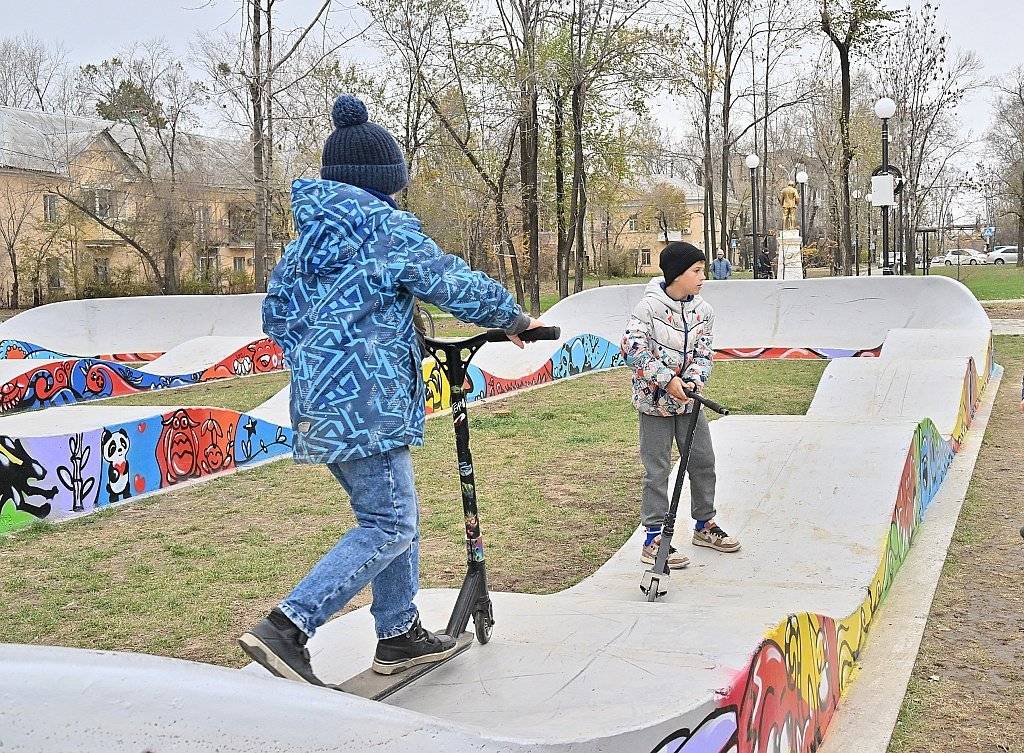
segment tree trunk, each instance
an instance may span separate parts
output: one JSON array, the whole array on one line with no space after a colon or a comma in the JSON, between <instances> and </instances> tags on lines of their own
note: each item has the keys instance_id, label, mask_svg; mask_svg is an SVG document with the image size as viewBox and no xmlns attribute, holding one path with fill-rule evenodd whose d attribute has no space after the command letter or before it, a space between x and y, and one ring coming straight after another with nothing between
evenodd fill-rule
<instances>
[{"instance_id":1,"label":"tree trunk","mask_svg":"<svg viewBox=\"0 0 1024 753\"><path fill-rule=\"evenodd\" d=\"M1018 268L1024 268L1024 169L1022 169L1021 182L1021 190L1019 194L1018 220L1017 237L1017 260L1016 264Z\"/></svg>"},{"instance_id":2,"label":"tree trunk","mask_svg":"<svg viewBox=\"0 0 1024 753\"><path fill-rule=\"evenodd\" d=\"M842 77L842 100L840 122L842 149L840 168L840 214L838 231L839 251L842 273L848 276L852 274L851 235L850 190L850 166L854 156L851 144L850 133L851 103L851 79L849 46L839 48Z\"/></svg>"},{"instance_id":3,"label":"tree trunk","mask_svg":"<svg viewBox=\"0 0 1024 753\"><path fill-rule=\"evenodd\" d=\"M1017 260L1016 264L1018 268L1024 267L1024 189L1022 189L1019 199L1019 205L1017 215Z\"/></svg>"},{"instance_id":4,"label":"tree trunk","mask_svg":"<svg viewBox=\"0 0 1024 753\"><path fill-rule=\"evenodd\" d=\"M253 119L251 135L251 142L253 153L253 174L255 189L254 284L257 291L266 291L265 259L268 246L267 229L265 221L268 206L266 190L264 155L266 147L264 101L264 80L265 68L262 50L262 4L257 0L248 0L252 13L251 20L252 31L251 35L253 72L249 88Z\"/></svg>"},{"instance_id":5,"label":"tree trunk","mask_svg":"<svg viewBox=\"0 0 1024 753\"><path fill-rule=\"evenodd\" d=\"M540 316L539 223L538 190L537 182L538 172L538 150L537 145L538 127L537 94L531 72L521 85L520 140L520 164L521 190L523 203L522 226L524 244L530 265L528 284L529 302L531 316Z\"/></svg>"},{"instance_id":6,"label":"tree trunk","mask_svg":"<svg viewBox=\"0 0 1024 753\"><path fill-rule=\"evenodd\" d=\"M564 299L568 294L568 258L569 246L566 229L565 207L564 172L564 98L556 87L554 99L554 128L553 132L554 152L554 166L556 231L556 264L555 268L559 297Z\"/></svg>"},{"instance_id":7,"label":"tree trunk","mask_svg":"<svg viewBox=\"0 0 1024 753\"><path fill-rule=\"evenodd\" d=\"M584 242L584 221L587 211L587 204L586 185L585 180L580 181L578 207L578 215L575 227L576 233L576 242L575 246L576 256L576 269L573 293L580 293L584 288L584 279L586 271L586 252Z\"/></svg>"},{"instance_id":8,"label":"tree trunk","mask_svg":"<svg viewBox=\"0 0 1024 753\"><path fill-rule=\"evenodd\" d=\"M20 283L18 269L16 252L12 249L8 249L8 254L11 260L12 274L11 301L11 308L16 309L20 308Z\"/></svg>"},{"instance_id":9,"label":"tree trunk","mask_svg":"<svg viewBox=\"0 0 1024 753\"><path fill-rule=\"evenodd\" d=\"M583 82L579 82L573 87L572 100L572 110L574 138L573 202L571 224L575 230L576 240L575 244L576 264L574 293L582 292L584 285L586 252L584 242L584 227L588 206L586 190L585 156L584 152L583 133L586 93Z\"/></svg>"},{"instance_id":10,"label":"tree trunk","mask_svg":"<svg viewBox=\"0 0 1024 753\"><path fill-rule=\"evenodd\" d=\"M710 96L706 96L704 102L705 127L704 134L704 172L703 181L705 197L706 214L705 219L705 252L708 256L712 255L714 246L715 220L715 203L713 197L713 161L711 145L711 103Z\"/></svg>"},{"instance_id":11,"label":"tree trunk","mask_svg":"<svg viewBox=\"0 0 1024 753\"><path fill-rule=\"evenodd\" d=\"M727 250L728 222L728 193L730 172L729 165L731 150L729 134L731 109L731 79L726 75L723 86L722 121L723 139L722 143L720 184L721 198L720 212L721 216L721 224L719 236L719 249ZM731 65L731 60L727 57L725 61L726 66ZM709 250L708 254L709 258L713 252Z\"/></svg>"},{"instance_id":12,"label":"tree trunk","mask_svg":"<svg viewBox=\"0 0 1024 753\"><path fill-rule=\"evenodd\" d=\"M504 204L503 197L499 194L495 200L496 217L501 243L505 248L512 270L517 303L522 307L525 307L525 300L524 287L518 260L517 252L510 232L508 219Z\"/></svg>"}]
</instances>

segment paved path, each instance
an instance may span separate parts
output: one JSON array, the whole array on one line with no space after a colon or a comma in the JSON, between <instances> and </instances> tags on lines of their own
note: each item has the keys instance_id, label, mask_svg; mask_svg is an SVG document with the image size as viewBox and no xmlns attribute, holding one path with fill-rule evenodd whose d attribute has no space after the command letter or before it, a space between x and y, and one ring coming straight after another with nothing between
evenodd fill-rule
<instances>
[{"instance_id":1,"label":"paved path","mask_svg":"<svg viewBox=\"0 0 1024 753\"><path fill-rule=\"evenodd\" d=\"M1024 335L1024 319L1002 319L994 318L992 321L992 327L994 335Z\"/></svg>"}]
</instances>

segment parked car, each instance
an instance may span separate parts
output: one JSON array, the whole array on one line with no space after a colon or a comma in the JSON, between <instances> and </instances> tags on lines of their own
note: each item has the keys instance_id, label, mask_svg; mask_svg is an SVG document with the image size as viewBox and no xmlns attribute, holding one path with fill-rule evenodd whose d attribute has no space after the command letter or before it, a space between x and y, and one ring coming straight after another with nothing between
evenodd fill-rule
<instances>
[{"instance_id":1,"label":"parked car","mask_svg":"<svg viewBox=\"0 0 1024 753\"><path fill-rule=\"evenodd\" d=\"M948 266L958 265L971 265L986 264L990 263L986 255L972 249L953 249L942 255L932 258L931 265L944 264Z\"/></svg>"},{"instance_id":2,"label":"parked car","mask_svg":"<svg viewBox=\"0 0 1024 753\"><path fill-rule=\"evenodd\" d=\"M1018 247L1014 246L1000 246L987 254L988 263L997 264L1006 264L1004 263L1016 264L1018 253Z\"/></svg>"}]
</instances>

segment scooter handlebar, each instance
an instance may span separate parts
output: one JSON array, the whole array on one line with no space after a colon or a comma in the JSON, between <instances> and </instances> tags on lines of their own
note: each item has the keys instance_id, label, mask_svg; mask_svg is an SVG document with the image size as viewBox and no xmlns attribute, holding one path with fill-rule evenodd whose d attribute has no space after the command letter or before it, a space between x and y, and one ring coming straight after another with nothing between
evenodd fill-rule
<instances>
[{"instance_id":1,"label":"scooter handlebar","mask_svg":"<svg viewBox=\"0 0 1024 753\"><path fill-rule=\"evenodd\" d=\"M531 342L543 340L558 340L561 336L560 327L554 326L545 326L532 329L526 330L517 336L524 342ZM487 330L486 337L487 342L505 342L509 341L510 337L504 330L498 329Z\"/></svg>"},{"instance_id":2,"label":"scooter handlebar","mask_svg":"<svg viewBox=\"0 0 1024 753\"><path fill-rule=\"evenodd\" d=\"M683 390L686 396L707 408L723 416L730 415L730 410L714 401L688 389L684 385Z\"/></svg>"}]
</instances>

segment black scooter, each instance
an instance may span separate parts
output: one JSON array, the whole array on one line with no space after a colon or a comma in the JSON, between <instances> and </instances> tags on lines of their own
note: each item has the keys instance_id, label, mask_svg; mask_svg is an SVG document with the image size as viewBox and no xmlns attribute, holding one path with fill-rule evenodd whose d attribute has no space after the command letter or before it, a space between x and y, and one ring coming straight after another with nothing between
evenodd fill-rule
<instances>
[{"instance_id":1,"label":"black scooter","mask_svg":"<svg viewBox=\"0 0 1024 753\"><path fill-rule=\"evenodd\" d=\"M455 339L423 337L421 341L443 372L450 386L452 412L466 529L467 571L444 634L457 638L456 651L444 660L416 666L394 675L380 675L369 669L333 688L374 700L381 700L449 661L472 645L473 634L466 632L469 620L473 618L476 640L483 645L490 640L494 623L493 607L488 593L483 543L481 535L470 444L465 382L468 367L474 355L486 342L508 342L509 336L502 330L487 330L469 338ZM519 336L522 341L557 340L560 336L560 327L541 327L523 332Z\"/></svg>"},{"instance_id":2,"label":"black scooter","mask_svg":"<svg viewBox=\"0 0 1024 753\"><path fill-rule=\"evenodd\" d=\"M669 510L664 521L659 548L653 566L643 574L640 587L648 602L653 602L668 594L668 581L670 574L668 562L682 488L700 410L705 407L723 416L729 415L729 409L684 387L683 391L687 397L695 401L694 407L690 414L684 445L681 449L679 467L676 477Z\"/></svg>"}]
</instances>

